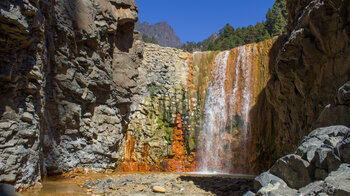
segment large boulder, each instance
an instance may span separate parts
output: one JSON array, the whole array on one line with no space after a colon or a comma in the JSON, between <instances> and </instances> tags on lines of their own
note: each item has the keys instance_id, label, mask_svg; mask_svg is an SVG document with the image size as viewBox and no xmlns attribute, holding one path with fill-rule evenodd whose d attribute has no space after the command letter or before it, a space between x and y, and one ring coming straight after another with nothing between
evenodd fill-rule
<instances>
[{"instance_id":1,"label":"large boulder","mask_svg":"<svg viewBox=\"0 0 350 196\"><path fill-rule=\"evenodd\" d=\"M286 182L289 187L296 189L300 188L304 186L305 186L311 182L311 179L308 171L309 163L301 158L300 156L291 154L293 155L288 155L276 161L276 163L274 164L270 170L270 173L282 179Z\"/></svg>"}]
</instances>

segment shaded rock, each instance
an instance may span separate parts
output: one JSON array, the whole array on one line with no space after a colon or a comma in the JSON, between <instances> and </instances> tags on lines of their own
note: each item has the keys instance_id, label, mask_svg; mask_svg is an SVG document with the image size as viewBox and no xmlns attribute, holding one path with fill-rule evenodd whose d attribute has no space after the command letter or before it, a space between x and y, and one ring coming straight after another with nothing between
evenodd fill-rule
<instances>
[{"instance_id":1,"label":"shaded rock","mask_svg":"<svg viewBox=\"0 0 350 196\"><path fill-rule=\"evenodd\" d=\"M250 191L246 192L243 196L255 196L255 193L254 193Z\"/></svg>"},{"instance_id":2,"label":"shaded rock","mask_svg":"<svg viewBox=\"0 0 350 196\"><path fill-rule=\"evenodd\" d=\"M287 183L289 187L298 189L305 186L311 182L311 179L308 170L309 163L301 158L300 156L295 155L291 154L293 155L288 155L276 161L276 162L269 171L272 174L280 178Z\"/></svg>"},{"instance_id":3,"label":"shaded rock","mask_svg":"<svg viewBox=\"0 0 350 196\"><path fill-rule=\"evenodd\" d=\"M335 125L343 125L349 127L350 127L350 107L345 105L327 105L320 115L316 122L313 124L313 128L323 127Z\"/></svg>"},{"instance_id":4,"label":"shaded rock","mask_svg":"<svg viewBox=\"0 0 350 196\"><path fill-rule=\"evenodd\" d=\"M347 82L347 83L343 85L343 86L339 88L337 96L337 104L345 105L350 106L350 82Z\"/></svg>"},{"instance_id":5,"label":"shaded rock","mask_svg":"<svg viewBox=\"0 0 350 196\"><path fill-rule=\"evenodd\" d=\"M315 165L316 169L315 174L315 178L318 179L324 179L326 176L327 178L328 173L333 171L337 169L341 163L341 162L338 156L334 153L333 149L323 147L316 150L315 157L313 161Z\"/></svg>"},{"instance_id":6,"label":"shaded rock","mask_svg":"<svg viewBox=\"0 0 350 196\"><path fill-rule=\"evenodd\" d=\"M5 184L1 184L0 182L0 195L3 196L19 196L21 195L17 193L14 186L13 185Z\"/></svg>"}]
</instances>

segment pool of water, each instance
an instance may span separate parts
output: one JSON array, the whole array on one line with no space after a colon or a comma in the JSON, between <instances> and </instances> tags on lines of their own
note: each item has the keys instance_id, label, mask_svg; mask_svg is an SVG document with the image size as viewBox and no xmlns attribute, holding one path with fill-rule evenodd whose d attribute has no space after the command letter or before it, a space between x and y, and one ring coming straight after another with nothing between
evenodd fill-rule
<instances>
[{"instance_id":1,"label":"pool of water","mask_svg":"<svg viewBox=\"0 0 350 196\"><path fill-rule=\"evenodd\" d=\"M30 189L22 192L20 193L24 196L70 196L89 195L88 192L89 190L85 188L82 188L81 185L84 184L86 180L91 179L89 180L94 180L106 178L107 178L114 175L110 174L79 174L77 175L64 176L52 177L47 177L43 180L41 188L36 188Z\"/></svg>"}]
</instances>

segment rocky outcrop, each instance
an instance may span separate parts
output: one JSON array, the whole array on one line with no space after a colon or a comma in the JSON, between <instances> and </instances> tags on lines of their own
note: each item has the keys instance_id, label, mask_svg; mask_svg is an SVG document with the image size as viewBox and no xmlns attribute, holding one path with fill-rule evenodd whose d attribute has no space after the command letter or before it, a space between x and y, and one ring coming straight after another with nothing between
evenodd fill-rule
<instances>
[{"instance_id":1,"label":"rocky outcrop","mask_svg":"<svg viewBox=\"0 0 350 196\"><path fill-rule=\"evenodd\" d=\"M41 176L46 174L56 174L72 170L77 167L102 171L115 168L115 163L118 158L116 152L120 145L125 134L129 115L132 111L130 103L135 102L133 96L138 94L137 86L138 68L141 62L143 47L139 34L133 31L138 15L137 5L131 0L99 0L95 1L77 0L11 1L6 0L0 2L0 65L0 151L2 155L0 159L0 182L15 184L17 188L24 188L32 185L41 180Z\"/></svg>"},{"instance_id":2,"label":"rocky outcrop","mask_svg":"<svg viewBox=\"0 0 350 196\"><path fill-rule=\"evenodd\" d=\"M294 153L281 158L272 166L270 170L259 175L255 180L254 187L258 195L317 195L321 194L336 195L346 195L350 194L350 188L346 185L349 183L350 171L350 163L348 158L350 150L350 128L343 126L333 126L316 129L304 138L302 143Z\"/></svg>"},{"instance_id":3,"label":"rocky outcrop","mask_svg":"<svg viewBox=\"0 0 350 196\"><path fill-rule=\"evenodd\" d=\"M260 95L254 110L259 111L264 111L264 115L254 116L258 113L252 113L253 118L257 120L252 125L254 142L252 141L253 166L255 171L261 171L272 165L277 158L292 152L297 146L302 137L314 128L321 126L329 126L336 122L346 122L345 116L336 116L340 119L333 119L329 122L314 124L325 106L334 100L334 95L339 87L349 80L350 66L350 49L349 42L350 34L349 29L350 19L348 15L350 8L350 1L338 0L288 0L287 4L289 15L288 35L281 37L282 41L281 49L271 67L271 79L264 90ZM329 106L323 117L321 117L320 121L332 113L348 113L348 107L337 102L337 107Z\"/></svg>"}]
</instances>

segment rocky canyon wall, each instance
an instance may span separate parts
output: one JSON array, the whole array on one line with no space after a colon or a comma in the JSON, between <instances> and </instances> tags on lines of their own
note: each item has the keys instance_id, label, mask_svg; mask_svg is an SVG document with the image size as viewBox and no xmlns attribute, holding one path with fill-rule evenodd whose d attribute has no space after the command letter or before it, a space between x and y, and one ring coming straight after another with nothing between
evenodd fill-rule
<instances>
[{"instance_id":1,"label":"rocky canyon wall","mask_svg":"<svg viewBox=\"0 0 350 196\"><path fill-rule=\"evenodd\" d=\"M219 168L221 172L240 172L249 173L262 171L268 167L279 157L295 150L302 136L313 128L332 125L315 122L322 109L334 100L337 89L350 79L350 50L349 46L350 26L350 2L343 0L306 0L288 1L289 19L288 34L271 40L246 45L227 51L216 51L188 53L178 49L161 47L153 44L143 44L139 34L134 30L138 9L132 0L13 0L0 1L0 154L0 182L15 184L17 188L25 188L41 181L42 176L48 174L58 174L74 170L86 171L193 171L201 168ZM202 161L207 154L212 161L204 167ZM342 103L338 100L336 104L341 112ZM210 153L201 152L204 146Z\"/></svg>"},{"instance_id":2,"label":"rocky canyon wall","mask_svg":"<svg viewBox=\"0 0 350 196\"><path fill-rule=\"evenodd\" d=\"M131 0L60 0L54 1L48 0L34 1L30 0L12 1L5 0L0 2L0 86L0 151L2 155L0 159L0 182L15 184L17 188L24 188L32 185L40 181L43 174L57 174L72 170L77 167L102 171L115 168L115 163L118 158L116 153L126 132L126 127L131 110L130 106L134 101L133 96L138 94L137 84L138 68L141 63L143 47L140 37L133 29L138 17L136 4Z\"/></svg>"},{"instance_id":3,"label":"rocky canyon wall","mask_svg":"<svg viewBox=\"0 0 350 196\"><path fill-rule=\"evenodd\" d=\"M261 171L272 165L278 157L293 152L297 147L303 136L314 128L321 126L328 126L337 124L346 125L344 121L334 120L322 125L315 122L324 107L331 103L335 103L335 95L339 87L350 80L350 53L349 40L350 32L349 24L350 2L343 0L288 0L287 4L289 15L288 35L282 37L280 49L275 62L272 62L271 77L266 87L260 95L256 105L251 112L254 119L252 140L253 167L255 171ZM333 115L334 119L344 114L340 113ZM255 115L260 113L264 115Z\"/></svg>"}]
</instances>

